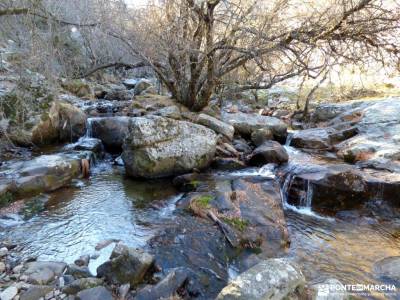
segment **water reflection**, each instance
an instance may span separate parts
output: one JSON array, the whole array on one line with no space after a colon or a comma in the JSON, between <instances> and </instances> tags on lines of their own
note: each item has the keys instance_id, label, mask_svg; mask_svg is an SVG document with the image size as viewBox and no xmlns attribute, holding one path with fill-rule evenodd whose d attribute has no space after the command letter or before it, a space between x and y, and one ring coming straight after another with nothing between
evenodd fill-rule
<instances>
[{"instance_id":1,"label":"water reflection","mask_svg":"<svg viewBox=\"0 0 400 300\"><path fill-rule=\"evenodd\" d=\"M83 184L83 188L65 188L52 193L44 209L19 226L6 229L5 235L15 242L24 246L22 253L26 255L37 255L42 259L72 261L81 255L93 253L95 245L102 240L111 239L121 240L128 245L138 247L144 246L147 240L152 237L160 221L160 216L166 218L171 217L174 204L180 196L169 181L159 181L149 182L126 179L121 180L120 170L116 168L104 168L100 170L96 170L97 174Z\"/></svg>"}]
</instances>

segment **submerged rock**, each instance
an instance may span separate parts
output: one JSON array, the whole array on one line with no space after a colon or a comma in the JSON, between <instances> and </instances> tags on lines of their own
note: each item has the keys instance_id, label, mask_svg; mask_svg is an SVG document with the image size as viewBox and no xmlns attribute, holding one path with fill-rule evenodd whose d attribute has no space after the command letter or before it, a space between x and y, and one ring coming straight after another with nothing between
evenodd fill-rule
<instances>
[{"instance_id":1,"label":"submerged rock","mask_svg":"<svg viewBox=\"0 0 400 300\"><path fill-rule=\"evenodd\" d=\"M298 267L290 263L284 259L270 259L261 262L251 268L240 275L221 291L216 300L248 300L271 299L291 299L292 296L300 291L305 286L305 279Z\"/></svg>"},{"instance_id":2,"label":"submerged rock","mask_svg":"<svg viewBox=\"0 0 400 300\"><path fill-rule=\"evenodd\" d=\"M273 141L265 141L264 143L255 149L249 157L247 161L249 165L256 166L262 166L266 164L271 163L279 164L287 162L290 159L284 147L277 142Z\"/></svg>"},{"instance_id":3,"label":"submerged rock","mask_svg":"<svg viewBox=\"0 0 400 300\"><path fill-rule=\"evenodd\" d=\"M197 178L202 181L197 183L196 192L189 193L179 204L178 206L190 211L194 214L208 220L211 218L223 233L231 247L239 249L256 249L267 257L272 257L284 252L289 242L289 238L284 214L281 199L279 186L271 180L260 182L242 179L230 180L214 179L210 176L209 178ZM185 178L180 176L179 181L183 182ZM187 180L197 180L189 177L185 176ZM177 177L174 182L178 181Z\"/></svg>"},{"instance_id":4,"label":"submerged rock","mask_svg":"<svg viewBox=\"0 0 400 300\"><path fill-rule=\"evenodd\" d=\"M125 166L128 175L135 177L154 178L170 176L208 167L214 157L216 149L216 136L214 132L200 125L195 124L183 121L179 121L155 116L132 118L129 130L129 134L126 139L123 148L124 150L122 156Z\"/></svg>"},{"instance_id":5,"label":"submerged rock","mask_svg":"<svg viewBox=\"0 0 400 300\"><path fill-rule=\"evenodd\" d=\"M248 114L240 112L235 113L223 113L222 116L223 121L228 123L234 126L235 132L241 135L246 136L251 136L252 133L258 129L267 128L271 130L275 138L279 140L285 140L287 135L287 126L284 122L277 118L255 114Z\"/></svg>"},{"instance_id":6,"label":"submerged rock","mask_svg":"<svg viewBox=\"0 0 400 300\"><path fill-rule=\"evenodd\" d=\"M117 284L124 284L129 283L133 286L137 286L143 279L151 269L154 263L154 257L140 250L128 247L119 243L114 249L111 255L110 260L101 265L97 269L97 273L98 277L103 277L109 282Z\"/></svg>"}]
</instances>

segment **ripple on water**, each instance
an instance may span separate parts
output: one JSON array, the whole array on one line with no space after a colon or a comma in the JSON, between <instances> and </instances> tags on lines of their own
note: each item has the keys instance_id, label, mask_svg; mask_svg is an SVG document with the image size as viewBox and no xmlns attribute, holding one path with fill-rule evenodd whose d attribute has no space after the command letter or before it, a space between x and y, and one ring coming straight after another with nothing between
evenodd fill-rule
<instances>
[{"instance_id":1,"label":"ripple on water","mask_svg":"<svg viewBox=\"0 0 400 300\"><path fill-rule=\"evenodd\" d=\"M83 188L66 188L52 193L44 211L34 216L26 222L6 230L5 236L24 246L22 253L26 255L36 255L43 259L60 260L71 262L81 255L93 253L96 244L101 241L109 239L121 240L128 245L136 247L144 246L147 240L152 237L162 219L171 217L175 203L181 195L174 189L169 181L135 181L123 178L117 169L111 168L104 168L86 182ZM157 203L157 209L153 203Z\"/></svg>"},{"instance_id":2,"label":"ripple on water","mask_svg":"<svg viewBox=\"0 0 400 300\"><path fill-rule=\"evenodd\" d=\"M287 220L291 237L291 246L288 254L301 266L309 280L319 281L323 278L335 278L346 284L375 284L377 281L372 272L373 264L384 257L400 255L400 240L394 237L387 225L373 224L355 224L339 220L325 220L299 214L291 211L287 211Z\"/></svg>"}]
</instances>

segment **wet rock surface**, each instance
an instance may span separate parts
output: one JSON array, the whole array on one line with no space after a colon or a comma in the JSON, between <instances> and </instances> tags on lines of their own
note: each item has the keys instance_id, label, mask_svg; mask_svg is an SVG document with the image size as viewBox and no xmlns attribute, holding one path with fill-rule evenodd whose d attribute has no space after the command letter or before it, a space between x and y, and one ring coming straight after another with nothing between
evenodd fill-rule
<instances>
[{"instance_id":1,"label":"wet rock surface","mask_svg":"<svg viewBox=\"0 0 400 300\"><path fill-rule=\"evenodd\" d=\"M260 167L269 163L281 164L286 162L290 159L284 147L277 142L273 141L266 141L256 148L248 158L247 161L248 164L254 166L258 166Z\"/></svg>"},{"instance_id":2,"label":"wet rock surface","mask_svg":"<svg viewBox=\"0 0 400 300\"><path fill-rule=\"evenodd\" d=\"M90 119L91 128L90 136L101 140L104 145L108 150L113 151L121 151L124 140L129 131L129 125L132 119L128 117L105 117L103 118L94 118Z\"/></svg>"},{"instance_id":3,"label":"wet rock surface","mask_svg":"<svg viewBox=\"0 0 400 300\"><path fill-rule=\"evenodd\" d=\"M213 225L212 221L195 217L178 215L172 224L166 228L149 242L149 250L155 257L155 262L161 269L165 275L172 269L180 267L184 267L192 270L198 277L201 284L197 291L199 299L213 299L218 293L227 283L228 279L228 275L226 267L230 250L224 236L221 232L218 227Z\"/></svg>"},{"instance_id":4,"label":"wet rock surface","mask_svg":"<svg viewBox=\"0 0 400 300\"><path fill-rule=\"evenodd\" d=\"M64 153L49 155L45 155L39 156L29 161L22 161L9 164L0 169L0 194L6 195L8 192L14 198L18 198L37 195L43 192L49 192L57 189L70 183L72 179L77 178L81 176L81 165L82 159L90 160L91 156L91 152L77 152L75 153Z\"/></svg>"},{"instance_id":5,"label":"wet rock surface","mask_svg":"<svg viewBox=\"0 0 400 300\"><path fill-rule=\"evenodd\" d=\"M396 196L400 188L400 176L386 171L379 171L371 169L360 169L351 165L341 164L336 164L314 165L310 164L303 167L299 166L286 177L287 185L286 190L289 203L302 206L311 206L315 209L333 211L341 209L348 209L355 208L368 201L377 199L386 201L397 207L399 203Z\"/></svg>"}]
</instances>

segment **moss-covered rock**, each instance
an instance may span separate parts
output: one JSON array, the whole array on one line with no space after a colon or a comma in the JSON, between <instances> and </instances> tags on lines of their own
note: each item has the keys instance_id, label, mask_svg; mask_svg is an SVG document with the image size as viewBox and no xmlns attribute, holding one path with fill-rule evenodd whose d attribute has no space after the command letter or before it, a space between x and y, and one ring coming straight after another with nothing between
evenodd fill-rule
<instances>
[{"instance_id":1,"label":"moss-covered rock","mask_svg":"<svg viewBox=\"0 0 400 300\"><path fill-rule=\"evenodd\" d=\"M93 98L94 94L94 93L90 85L90 84L83 80L79 79L74 79L76 80L67 80L63 82L61 84L64 89L78 97L85 98Z\"/></svg>"},{"instance_id":2,"label":"moss-covered rock","mask_svg":"<svg viewBox=\"0 0 400 300\"><path fill-rule=\"evenodd\" d=\"M40 193L53 191L70 183L72 179L82 176L82 159L90 160L91 156L91 152L76 152L78 153L45 155L40 156L28 161L15 162L0 171L0 177L4 178L0 186L0 202L7 204L12 200L40 194Z\"/></svg>"},{"instance_id":3,"label":"moss-covered rock","mask_svg":"<svg viewBox=\"0 0 400 300\"><path fill-rule=\"evenodd\" d=\"M154 116L133 118L130 124L129 132L123 147L124 151L122 155L128 175L136 177L155 178L176 175L191 171L194 169L200 169L208 167L212 161L214 157L216 149L216 135L213 131L202 126L188 122L180 121Z\"/></svg>"},{"instance_id":4,"label":"moss-covered rock","mask_svg":"<svg viewBox=\"0 0 400 300\"><path fill-rule=\"evenodd\" d=\"M37 145L47 145L58 142L70 142L75 141L85 133L86 129L86 121L87 117L85 113L76 107L66 102L54 101L51 106L50 110L47 112L42 114L41 120L32 130L32 142Z\"/></svg>"}]
</instances>

